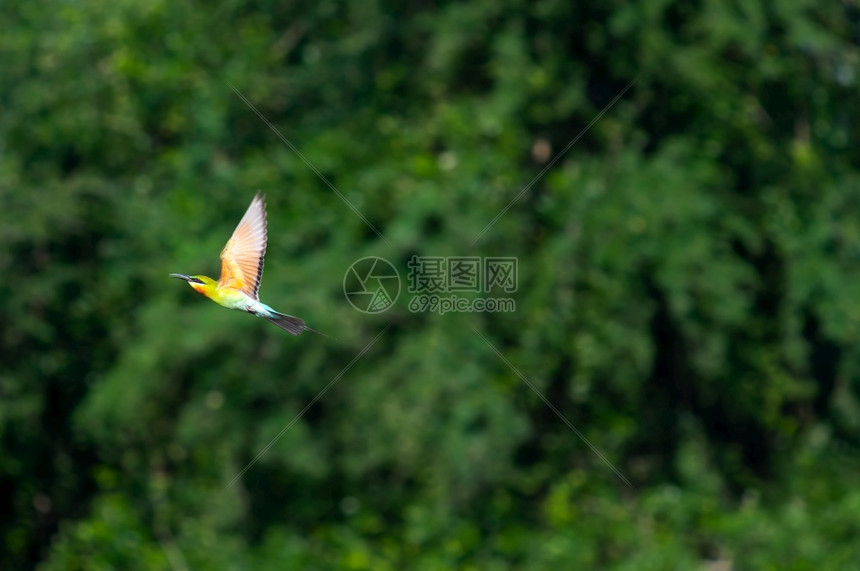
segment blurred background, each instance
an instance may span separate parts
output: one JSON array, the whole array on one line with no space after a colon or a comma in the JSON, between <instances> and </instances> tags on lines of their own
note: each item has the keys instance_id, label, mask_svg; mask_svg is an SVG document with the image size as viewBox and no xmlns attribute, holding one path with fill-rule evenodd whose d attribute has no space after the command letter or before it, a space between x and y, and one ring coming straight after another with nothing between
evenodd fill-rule
<instances>
[{"instance_id":1,"label":"blurred background","mask_svg":"<svg viewBox=\"0 0 860 571\"><path fill-rule=\"evenodd\" d=\"M860 12L856 2L524 1L421 2L45 2L0 3L0 529L0 569L667 569L846 568L860 560L860 153L852 142L859 130ZM343 278L351 263L365 256L383 256L405 277L411 256L516 256L520 266L515 312L412 312L406 290L388 312L360 313L343 296ZM335 337L290 336L259 319L218 308L167 273L218 274L218 254L258 188L267 194L270 236L261 299ZM239 90L385 237L377 236L231 89ZM476 236L633 80L635 84L476 241ZM377 342L232 485L227 485L383 330ZM487 344L494 346L633 486L626 485Z\"/></svg>"}]
</instances>

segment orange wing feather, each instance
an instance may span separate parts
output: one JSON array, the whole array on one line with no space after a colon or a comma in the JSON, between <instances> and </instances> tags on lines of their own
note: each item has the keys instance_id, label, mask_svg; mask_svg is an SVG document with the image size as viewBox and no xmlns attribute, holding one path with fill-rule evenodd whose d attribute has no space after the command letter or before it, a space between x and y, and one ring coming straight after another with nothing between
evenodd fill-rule
<instances>
[{"instance_id":1,"label":"orange wing feather","mask_svg":"<svg viewBox=\"0 0 860 571\"><path fill-rule=\"evenodd\" d=\"M262 276L267 240L266 227L265 196L258 192L230 239L220 254L221 262L221 272L218 284L218 288L228 288L241 290L252 298L258 301L258 292Z\"/></svg>"}]
</instances>

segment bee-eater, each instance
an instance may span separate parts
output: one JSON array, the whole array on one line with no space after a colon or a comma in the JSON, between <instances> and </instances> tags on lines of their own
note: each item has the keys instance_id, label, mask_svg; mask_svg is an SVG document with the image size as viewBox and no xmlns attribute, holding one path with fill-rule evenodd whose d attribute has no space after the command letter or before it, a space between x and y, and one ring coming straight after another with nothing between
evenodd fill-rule
<instances>
[{"instance_id":1,"label":"bee-eater","mask_svg":"<svg viewBox=\"0 0 860 571\"><path fill-rule=\"evenodd\" d=\"M203 275L170 274L170 276L187 281L194 290L226 308L244 311L266 319L293 335L298 335L305 330L320 333L306 326L305 321L300 318L280 313L260 301L258 295L263 270L267 241L267 228L264 195L258 192L221 253L221 273L218 281Z\"/></svg>"}]
</instances>

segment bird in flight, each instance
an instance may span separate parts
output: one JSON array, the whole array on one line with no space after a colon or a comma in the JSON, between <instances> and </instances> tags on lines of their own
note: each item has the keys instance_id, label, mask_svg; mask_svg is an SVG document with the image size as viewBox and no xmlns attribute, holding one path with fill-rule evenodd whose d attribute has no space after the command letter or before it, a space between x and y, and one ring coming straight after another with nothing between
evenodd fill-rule
<instances>
[{"instance_id":1,"label":"bird in flight","mask_svg":"<svg viewBox=\"0 0 860 571\"><path fill-rule=\"evenodd\" d=\"M170 274L170 276L186 281L194 290L226 308L244 311L266 319L293 335L298 335L307 330L320 334L321 333L305 325L304 319L278 312L259 300L258 293L262 277L267 241L267 229L264 194L258 192L221 253L221 273L218 281L203 275Z\"/></svg>"}]
</instances>

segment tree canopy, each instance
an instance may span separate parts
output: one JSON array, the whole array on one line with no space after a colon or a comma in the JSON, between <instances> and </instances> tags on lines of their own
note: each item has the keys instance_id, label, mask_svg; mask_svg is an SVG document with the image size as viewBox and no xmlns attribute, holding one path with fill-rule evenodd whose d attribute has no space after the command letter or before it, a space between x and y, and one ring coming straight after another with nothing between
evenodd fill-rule
<instances>
[{"instance_id":1,"label":"tree canopy","mask_svg":"<svg viewBox=\"0 0 860 571\"><path fill-rule=\"evenodd\" d=\"M860 560L860 295L860 151L852 142L860 130L860 12L854 2L570 1L372 2L35 2L0 3L0 503L0 569L355 569L754 568L844 568ZM220 250L258 189L267 195L269 239L261 300L331 336L290 336L261 320L219 308L167 277L170 272L216 275ZM516 258L515 311L413 311L406 273L413 257ZM353 263L370 255L390 261L402 280L400 297L381 314L361 313L344 297L344 278Z\"/></svg>"}]
</instances>

